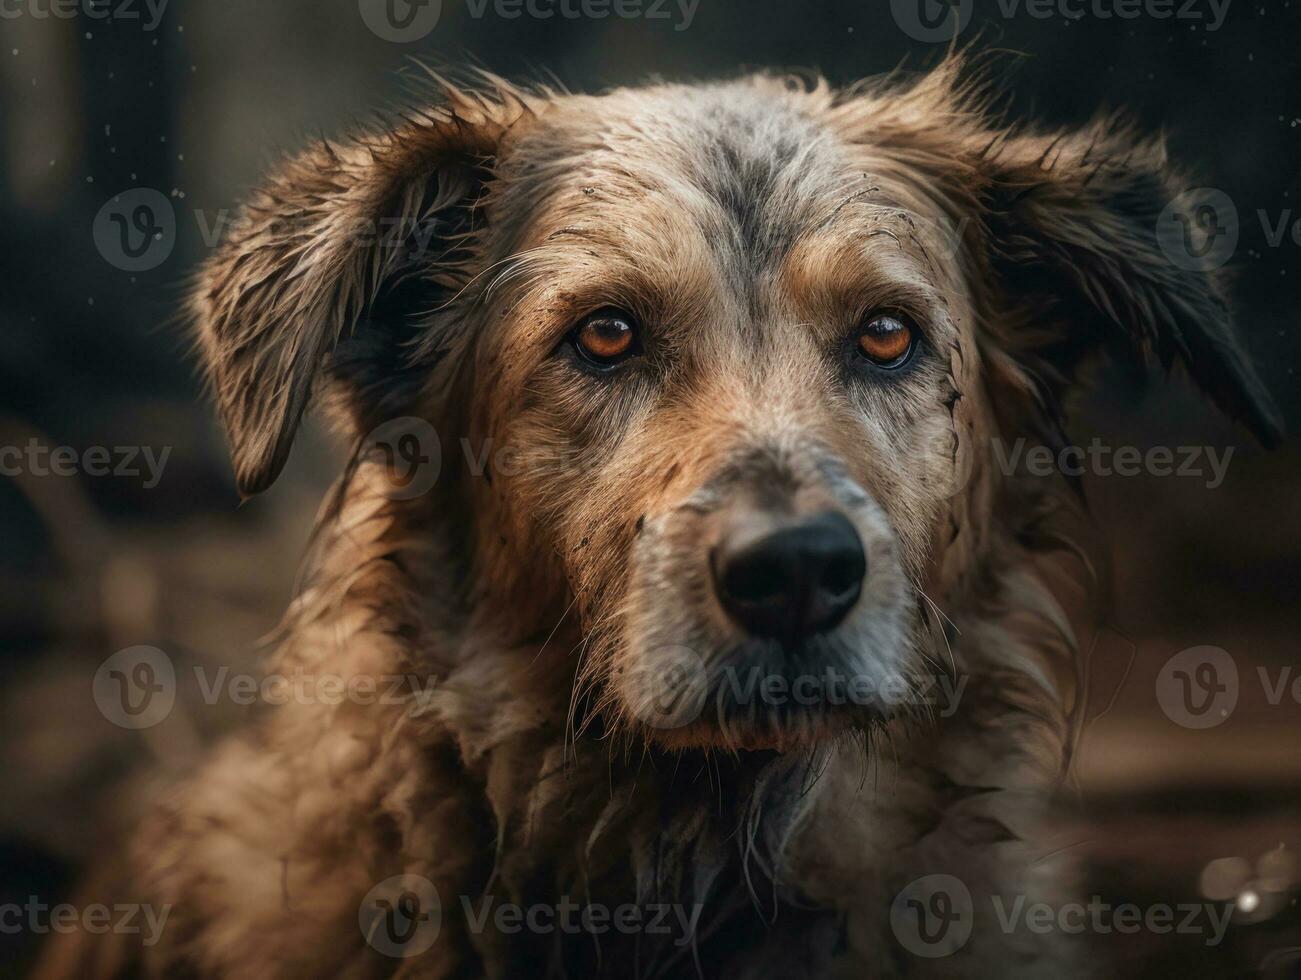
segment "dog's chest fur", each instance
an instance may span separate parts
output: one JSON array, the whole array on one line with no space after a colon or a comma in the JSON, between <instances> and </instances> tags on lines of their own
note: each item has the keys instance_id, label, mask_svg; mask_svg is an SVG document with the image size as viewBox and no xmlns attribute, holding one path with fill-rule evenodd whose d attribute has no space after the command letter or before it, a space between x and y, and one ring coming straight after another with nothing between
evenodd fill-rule
<instances>
[{"instance_id":1,"label":"dog's chest fur","mask_svg":"<svg viewBox=\"0 0 1301 980\"><path fill-rule=\"evenodd\" d=\"M206 962L267 976L265 953L247 935L271 933L293 969L338 968L363 976L383 965L355 927L358 904L375 882L410 873L434 882L442 908L439 940L429 953L397 964L401 976L521 975L544 963L569 976L833 976L869 965L873 973L911 970L888 933L890 901L906 882L929 871L960 872L973 888L1024 890L1021 875L1045 785L1052 784L1065 725L1037 680L1006 666L975 687L944 726L898 725L867 741L853 739L810 755L629 752L597 737L567 738L573 666L565 636L552 638L557 657L503 646L429 622L441 589L435 549L418 547L377 508L362 503L344 511L348 531L327 544L316 581L297 608L278 667L434 676L435 684L420 698L366 709L288 704L267 718L257 736L228 745L204 774L138 839L139 876L176 906L168 946L153 953L164 963ZM581 908L619 909L637 906L634 925L585 927ZM949 968L973 973L1005 953L973 942ZM502 906L550 909L540 930L498 917ZM970 622L963 635L1013 637L1006 624ZM974 644L953 650L961 665L976 668L981 653ZM1055 628L1040 624L1041 647ZM581 907L561 921L566 902Z\"/></svg>"}]
</instances>

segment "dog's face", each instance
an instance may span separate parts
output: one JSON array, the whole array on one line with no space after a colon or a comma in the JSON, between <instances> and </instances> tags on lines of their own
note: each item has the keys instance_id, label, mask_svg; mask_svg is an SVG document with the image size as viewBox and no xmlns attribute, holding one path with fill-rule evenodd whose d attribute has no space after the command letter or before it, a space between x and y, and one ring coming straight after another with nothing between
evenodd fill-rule
<instances>
[{"instance_id":1,"label":"dog's face","mask_svg":"<svg viewBox=\"0 0 1301 980\"><path fill-rule=\"evenodd\" d=\"M777 85L632 93L555 105L506 149L484 209L487 254L501 257L488 282L468 381L474 445L505 447L511 464L473 492L495 514L487 526L514 528L503 563L523 567L556 555L590 635L587 681L605 691L603 707L677 744L723 740L742 747L790 742L873 716L904 695L915 661L916 592L957 479L952 405L979 370L964 257L955 247L961 216L945 209L950 202L886 150L850 141L831 118L813 119ZM954 352L966 352L966 372L954 372Z\"/></svg>"},{"instance_id":2,"label":"dog's face","mask_svg":"<svg viewBox=\"0 0 1301 980\"><path fill-rule=\"evenodd\" d=\"M1267 435L1275 421L1251 371L1235 348L1210 276L1160 261L1154 220L1168 201L1159 153L1105 129L1059 141L994 132L955 92L952 65L909 89L838 95L762 79L720 86L621 90L602 97L548 96L455 103L456 114L297 161L253 206L254 227L213 262L197 305L243 488L261 490L283 463L313 376L325 362L342 415L358 437L392 415L422 415L441 431L447 464L478 463L483 478L452 473L447 488L468 518L474 595L517 621L520 634L545 633L572 607L583 632L580 691L607 723L673 744L785 749L868 724L907 698L911 679L924 670L918 597L980 573L1000 480L983 461L1000 426L1035 425L1085 354L1110 342L1181 354L1208 391ZM340 239L342 227L394 212L419 233L385 252ZM275 232L269 221L299 214L298 228ZM1210 348L1216 364L1190 356Z\"/></svg>"}]
</instances>

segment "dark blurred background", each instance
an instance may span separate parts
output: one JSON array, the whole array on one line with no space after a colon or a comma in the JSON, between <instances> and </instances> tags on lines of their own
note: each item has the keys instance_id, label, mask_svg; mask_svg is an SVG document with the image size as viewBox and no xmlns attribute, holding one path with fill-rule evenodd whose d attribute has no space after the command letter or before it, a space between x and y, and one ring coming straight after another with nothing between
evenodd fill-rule
<instances>
[{"instance_id":1,"label":"dark blurred background","mask_svg":"<svg viewBox=\"0 0 1301 980\"><path fill-rule=\"evenodd\" d=\"M107 723L91 700L91 676L106 656L133 644L154 644L185 663L248 664L290 596L296 563L339 452L314 429L297 447L284 478L267 494L240 508L223 447L177 315L187 276L266 164L312 137L338 133L407 98L416 60L439 66L480 65L514 79L547 78L579 91L656 78L707 78L759 67L816 68L838 84L892 69L933 65L946 45L916 40L918 21L905 2L630 1L622 16L533 16L521 5L445 0L419 13L419 40L394 40L370 0L171 0L165 5L87 0L56 17L48 0L2 0L0 39L0 447L93 447L146 447L165 463L156 484L139 454L132 475L43 475L28 463L0 475L0 773L0 901L67 900L75 876L101 845L124 779L141 763L182 770L229 710L183 714L158 728L132 732ZM1271 703L1272 683L1301 674L1301 490L1295 441L1268 455L1202 403L1186 384L1109 369L1073 412L1071 434L1079 444L1234 447L1224 483L1176 477L1086 477L1097 533L1116 556L1107 626L1095 641L1091 715L1077 768L1085 805L1071 842L1085 859L1093 889L1137 902L1254 893L1220 948L1158 936L1110 937L1134 963L1196 975L1285 974L1301 940L1297 925L1295 848L1301 845L1301 688ZM977 0L960 40L1000 54L991 64L1012 118L1080 124L1100 109L1126 107L1146 130L1165 130L1174 155L1236 206L1242 230L1230 263L1242 336L1295 432L1301 419L1296 322L1301 279L1301 4L1292 2L1065 0L1076 20L1040 3ZM1174 653L1203 644L1225 649L1239 672L1239 703L1222 723L1202 731L1176 724L1157 702L1160 668ZM139 260L112 244L115 225L161 194L173 219ZM3 935L7 967L18 971L40 936ZM568 11L620 10L569 1Z\"/></svg>"}]
</instances>

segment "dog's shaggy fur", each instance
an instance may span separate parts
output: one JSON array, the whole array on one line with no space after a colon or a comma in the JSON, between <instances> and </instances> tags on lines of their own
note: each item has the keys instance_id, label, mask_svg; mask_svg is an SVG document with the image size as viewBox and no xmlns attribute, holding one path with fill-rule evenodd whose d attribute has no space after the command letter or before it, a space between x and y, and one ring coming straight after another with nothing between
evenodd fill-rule
<instances>
[{"instance_id":1,"label":"dog's shaggy fur","mask_svg":"<svg viewBox=\"0 0 1301 980\"><path fill-rule=\"evenodd\" d=\"M1274 410L1233 337L1219 286L1209 273L1176 269L1157 249L1156 219L1177 188L1160 147L1112 120L1057 134L1014 130L995 120L953 58L928 74L836 91L823 82L760 76L716 85L658 85L587 97L485 81L475 92L446 85L439 104L374 133L314 147L283 166L254 196L236 230L204 268L193 300L200 344L246 496L273 483L313 394L359 449L323 513L304 589L287 616L275 671L434 680L429 692L390 704L285 704L221 746L140 825L115 897L172 906L162 942L131 953L52 949L48 972L134 967L158 976L586 976L862 976L923 972L927 965L891 935L891 899L907 882L932 872L958 876L975 895L1059 890L1038 824L1067 772L1083 694L1060 532L1073 495L1064 485L1009 477L993 465L993 439L1060 439L1059 406L1085 361L1100 351L1183 365L1210 397L1269 441L1278 434ZM902 690L939 671L965 680L956 712L933 718L908 695L858 712L822 705L781 712L728 702L720 677L742 646L710 592L705 559L724 517L747 501L845 512L868 551L869 574L857 607L817 652L824 662ZM486 894L499 903L677 903L700 914L666 917L673 934L511 929L473 921ZM398 874L427 878L441 898L440 933L425 953L388 958L359 929L359 905L376 884ZM390 418L426 419L441 434L441 476L426 494L395 494L368 434ZM583 314L611 304L631 311L644 327L644 352L628 370L596 378L563 340ZM848 368L842 341L872 309L894 310L919 326L924 345L907 371L888 378ZM1040 973L1064 954L996 928L978 901L971 940L940 964L944 973ZM700 711L667 721L655 712L690 695L702 678Z\"/></svg>"}]
</instances>

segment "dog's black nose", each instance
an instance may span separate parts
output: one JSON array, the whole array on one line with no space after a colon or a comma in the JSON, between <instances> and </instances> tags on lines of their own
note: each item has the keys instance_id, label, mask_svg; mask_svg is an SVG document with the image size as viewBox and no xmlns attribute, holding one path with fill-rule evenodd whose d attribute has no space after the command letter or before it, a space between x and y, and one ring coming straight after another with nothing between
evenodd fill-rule
<instances>
[{"instance_id":1,"label":"dog's black nose","mask_svg":"<svg viewBox=\"0 0 1301 980\"><path fill-rule=\"evenodd\" d=\"M826 631L837 625L858 599L866 570L866 559L859 536L850 521L840 513L828 512L796 519L785 519L756 533L753 526L728 533L710 557L715 588L723 606L736 622L754 635L782 638L789 641Z\"/></svg>"}]
</instances>

